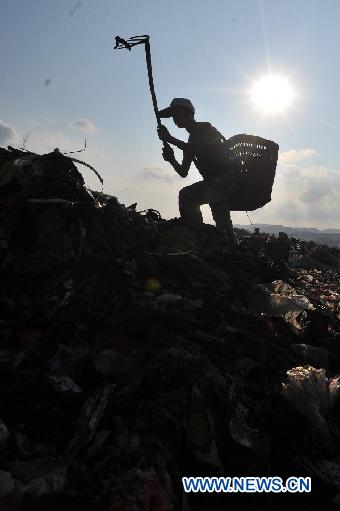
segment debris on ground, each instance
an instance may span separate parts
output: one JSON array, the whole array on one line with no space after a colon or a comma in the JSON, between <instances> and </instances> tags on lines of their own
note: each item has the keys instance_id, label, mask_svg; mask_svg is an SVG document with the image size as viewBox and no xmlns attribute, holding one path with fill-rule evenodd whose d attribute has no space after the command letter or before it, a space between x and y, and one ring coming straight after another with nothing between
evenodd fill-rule
<instances>
[{"instance_id":1,"label":"debris on ground","mask_svg":"<svg viewBox=\"0 0 340 511\"><path fill-rule=\"evenodd\" d=\"M312 476L312 494L290 496L302 510L339 509L340 477L340 327L339 304L340 251L282 237L277 242L268 235L237 230L238 244L232 248L214 227L207 225L183 247L183 229L179 220L164 221L154 209L139 213L135 204L125 207L113 196L87 190L73 161L57 152L41 156L13 149L0 149L1 280L0 363L0 509L16 511L64 510L71 511L219 511L229 504L231 509L286 510L288 494L233 495L183 492L182 476Z\"/></svg>"}]
</instances>

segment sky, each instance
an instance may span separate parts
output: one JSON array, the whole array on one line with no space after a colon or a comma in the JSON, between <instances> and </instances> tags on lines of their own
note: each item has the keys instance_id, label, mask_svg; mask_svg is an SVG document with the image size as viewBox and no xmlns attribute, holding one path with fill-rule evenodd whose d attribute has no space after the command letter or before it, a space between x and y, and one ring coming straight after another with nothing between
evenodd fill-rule
<instances>
[{"instance_id":1,"label":"sky","mask_svg":"<svg viewBox=\"0 0 340 511\"><path fill-rule=\"evenodd\" d=\"M88 148L77 156L95 167L104 179L104 192L115 196L125 205L137 202L137 210L152 208L159 210L164 218L178 216L178 193L181 188L202 179L192 163L188 178L181 179L162 157L162 144L158 137L147 77L144 47L140 45L131 50L114 50L115 36L127 37L146 34L150 36L154 80L159 108L167 107L174 97L188 97L196 108L196 120L209 122L228 138L239 133L254 134L274 141L281 146L271 203L248 214L252 222L323 228L340 228L340 157L339 153L340 117L339 87L340 79L340 0L330 0L152 0L0 0L0 146L23 146L34 152L45 153L57 147L63 152L81 149L86 138ZM289 84L295 95L289 107L282 112L270 115L251 99L250 93L258 81L267 75L283 77ZM88 187L100 190L100 183L88 168L79 167ZM189 133L175 127L170 118L163 122L173 135L186 141ZM231 212L234 223L249 223L245 212ZM213 223L209 207L203 206L204 220ZM181 160L181 151L175 149L176 156Z\"/></svg>"}]
</instances>

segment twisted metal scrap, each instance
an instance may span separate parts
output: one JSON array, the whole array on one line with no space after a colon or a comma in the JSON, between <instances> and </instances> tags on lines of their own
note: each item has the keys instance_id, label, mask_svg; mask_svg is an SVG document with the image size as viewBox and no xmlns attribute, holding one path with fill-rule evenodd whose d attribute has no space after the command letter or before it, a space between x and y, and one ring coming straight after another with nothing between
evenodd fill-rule
<instances>
[{"instance_id":1,"label":"twisted metal scrap","mask_svg":"<svg viewBox=\"0 0 340 511\"><path fill-rule=\"evenodd\" d=\"M113 49L128 49L130 52L132 47L136 45L146 43L144 42L149 41L149 36L147 35L144 35L140 36L135 36L131 37L127 40L124 39L119 36L114 37L116 41L116 45Z\"/></svg>"}]
</instances>

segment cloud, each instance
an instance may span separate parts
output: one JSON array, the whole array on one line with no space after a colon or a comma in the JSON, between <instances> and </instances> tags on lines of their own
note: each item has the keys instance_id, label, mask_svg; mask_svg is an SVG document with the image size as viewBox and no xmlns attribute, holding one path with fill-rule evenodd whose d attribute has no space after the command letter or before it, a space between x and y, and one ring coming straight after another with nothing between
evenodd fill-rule
<instances>
[{"instance_id":1,"label":"cloud","mask_svg":"<svg viewBox=\"0 0 340 511\"><path fill-rule=\"evenodd\" d=\"M4 145L16 138L16 131L13 127L1 120L0 121L0 144Z\"/></svg>"},{"instance_id":2,"label":"cloud","mask_svg":"<svg viewBox=\"0 0 340 511\"><path fill-rule=\"evenodd\" d=\"M279 161L273 189L272 202L257 214L265 219L265 223L278 222L287 225L299 225L308 227L313 226L322 228L334 226L340 216L340 171L321 165L314 164L313 158L317 153L313 148L293 149L281 154Z\"/></svg>"},{"instance_id":3,"label":"cloud","mask_svg":"<svg viewBox=\"0 0 340 511\"><path fill-rule=\"evenodd\" d=\"M315 165L307 160L318 153L312 147L298 150L294 149L281 154L279 161L279 165L277 179L285 189L285 195L288 200L293 200L301 205L316 205L323 199L327 199L330 203L332 202L340 204L340 173L322 165Z\"/></svg>"},{"instance_id":4,"label":"cloud","mask_svg":"<svg viewBox=\"0 0 340 511\"><path fill-rule=\"evenodd\" d=\"M80 118L82 119L75 120L71 123L71 127L76 129L82 132L88 133L92 133L96 132L96 126L89 120L85 118Z\"/></svg>"},{"instance_id":5,"label":"cloud","mask_svg":"<svg viewBox=\"0 0 340 511\"><path fill-rule=\"evenodd\" d=\"M317 154L318 153L314 150L316 149L308 148L304 148L299 150L293 149L279 154L279 162L285 165L293 165L301 162L308 158Z\"/></svg>"},{"instance_id":6,"label":"cloud","mask_svg":"<svg viewBox=\"0 0 340 511\"><path fill-rule=\"evenodd\" d=\"M177 177L175 173L161 167L155 166L147 166L149 167L144 167L140 172L140 177L141 175L142 179L149 180L158 180L168 182L173 182L177 180Z\"/></svg>"}]
</instances>

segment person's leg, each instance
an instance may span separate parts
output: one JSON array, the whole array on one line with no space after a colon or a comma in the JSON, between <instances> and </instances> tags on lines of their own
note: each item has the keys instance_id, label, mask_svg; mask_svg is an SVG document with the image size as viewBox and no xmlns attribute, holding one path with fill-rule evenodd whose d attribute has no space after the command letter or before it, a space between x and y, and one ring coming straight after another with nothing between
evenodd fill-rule
<instances>
[{"instance_id":1,"label":"person's leg","mask_svg":"<svg viewBox=\"0 0 340 511\"><path fill-rule=\"evenodd\" d=\"M227 200L208 204L211 209L213 218L216 224L216 228L220 230L224 231L227 237L228 241L234 244L237 242L236 236L234 232L233 226L229 210L227 209L228 205Z\"/></svg>"},{"instance_id":2,"label":"person's leg","mask_svg":"<svg viewBox=\"0 0 340 511\"><path fill-rule=\"evenodd\" d=\"M218 202L225 198L225 192L218 181L200 181L184 188L179 193L179 209L182 219L189 224L198 225L203 223L203 217L199 207L204 204L210 204Z\"/></svg>"},{"instance_id":3,"label":"person's leg","mask_svg":"<svg viewBox=\"0 0 340 511\"><path fill-rule=\"evenodd\" d=\"M216 229L223 230L232 227L232 223L230 215L230 211L227 210L227 201L221 201L220 202L210 203L209 205L211 209L212 215L216 225Z\"/></svg>"},{"instance_id":4,"label":"person's leg","mask_svg":"<svg viewBox=\"0 0 340 511\"><path fill-rule=\"evenodd\" d=\"M188 224L196 224L198 225L203 223L203 219L202 214L200 209L201 201L201 194L198 193L199 191L196 185L200 183L196 183L190 186L187 186L180 190L178 199L179 209L180 215L184 222Z\"/></svg>"}]
</instances>

